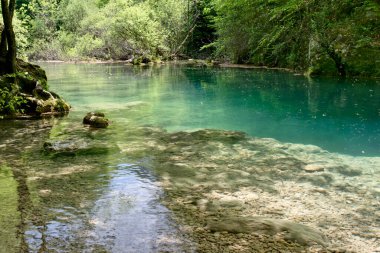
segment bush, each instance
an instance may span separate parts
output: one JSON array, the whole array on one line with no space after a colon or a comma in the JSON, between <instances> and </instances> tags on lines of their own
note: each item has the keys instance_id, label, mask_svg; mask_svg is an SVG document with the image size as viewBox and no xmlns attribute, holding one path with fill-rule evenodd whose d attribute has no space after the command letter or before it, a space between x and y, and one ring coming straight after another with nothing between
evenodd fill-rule
<instances>
[{"instance_id":1,"label":"bush","mask_svg":"<svg viewBox=\"0 0 380 253\"><path fill-rule=\"evenodd\" d=\"M33 44L28 51L28 58L31 60L53 60L62 59L62 54L63 56L61 45L58 39L54 39L51 41L47 41L43 39L35 39L33 43Z\"/></svg>"},{"instance_id":2,"label":"bush","mask_svg":"<svg viewBox=\"0 0 380 253\"><path fill-rule=\"evenodd\" d=\"M25 104L26 104L26 100L21 96L17 95L17 91L15 91L14 87L10 88L4 86L0 87L0 118L4 117L4 115L12 115L23 112L23 109L19 109Z\"/></svg>"},{"instance_id":3,"label":"bush","mask_svg":"<svg viewBox=\"0 0 380 253\"><path fill-rule=\"evenodd\" d=\"M183 33L186 22L186 7L185 0L164 0L159 2L151 0L140 1L128 0L90 0L86 1L62 0L30 0L27 5L23 6L19 11L22 17L24 27L28 28L28 44L27 53L31 60L76 60L92 58L109 59L129 59L136 56L149 55L156 57L165 56L176 50L183 37Z\"/></svg>"},{"instance_id":4,"label":"bush","mask_svg":"<svg viewBox=\"0 0 380 253\"><path fill-rule=\"evenodd\" d=\"M69 59L82 58L105 58L107 57L103 54L103 50L104 44L102 40L98 38L94 38L91 34L86 34L76 41L75 46L66 52L67 56Z\"/></svg>"}]
</instances>

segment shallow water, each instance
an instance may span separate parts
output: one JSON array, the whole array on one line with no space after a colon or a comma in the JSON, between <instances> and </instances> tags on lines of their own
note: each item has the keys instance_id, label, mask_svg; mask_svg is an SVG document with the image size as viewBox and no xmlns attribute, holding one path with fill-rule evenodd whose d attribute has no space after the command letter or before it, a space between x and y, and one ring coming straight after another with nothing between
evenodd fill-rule
<instances>
[{"instance_id":1,"label":"shallow water","mask_svg":"<svg viewBox=\"0 0 380 253\"><path fill-rule=\"evenodd\" d=\"M262 70L225 69L176 66L135 67L117 64L105 65L43 64L48 74L50 88L60 94L72 104L73 110L66 118L34 121L1 121L0 146L1 157L0 182L0 246L0 252L37 251L68 252L185 252L201 251L205 247L216 253L227 248L233 252L261 252L251 246L244 246L244 237L227 239L236 243L231 245L218 244L225 240L211 238L219 233L209 233L205 227L210 219L228 223L220 214L244 217L265 217L290 221L306 225L318 230L326 238L326 246L343 247L359 252L369 252L379 249L380 182L380 86L374 81L311 80L287 73ZM95 130L82 126L81 121L85 113L94 110L103 111L112 122L108 129ZM49 152L42 150L45 141L58 144L70 143L79 148L75 151ZM297 252L284 244L277 242L284 252ZM263 239L262 248L266 249L268 241ZM182 219L173 221L173 213ZM202 237L208 238L203 246ZM206 128L219 129L193 131ZM160 202L164 198L166 207ZM245 133L225 130L239 130Z\"/></svg>"},{"instance_id":2,"label":"shallow water","mask_svg":"<svg viewBox=\"0 0 380 253\"><path fill-rule=\"evenodd\" d=\"M125 163L126 159L117 154L112 154L113 148L104 146L106 135L100 131L92 132L78 124L73 132L67 133L57 120L2 122L2 136L0 178L1 185L0 194L2 201L0 219L0 252L163 252L176 252L185 250L192 253L192 244L172 220L170 211L159 202L163 193L153 172L137 164ZM71 135L84 141L98 141L95 146L85 147L81 152L73 153L65 152L49 153L42 149L45 140L65 138ZM58 126L54 131L53 126Z\"/></svg>"}]
</instances>

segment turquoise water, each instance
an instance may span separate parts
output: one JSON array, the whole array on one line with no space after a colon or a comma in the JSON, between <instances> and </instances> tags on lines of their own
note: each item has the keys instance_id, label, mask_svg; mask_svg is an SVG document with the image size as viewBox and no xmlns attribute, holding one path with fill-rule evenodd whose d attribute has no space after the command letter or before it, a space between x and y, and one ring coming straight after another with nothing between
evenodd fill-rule
<instances>
[{"instance_id":1,"label":"turquoise water","mask_svg":"<svg viewBox=\"0 0 380 253\"><path fill-rule=\"evenodd\" d=\"M331 152L360 156L380 156L380 88L379 81L361 80L310 79L288 73L266 70L172 66L138 67L127 66L120 64L43 64L49 78L50 87L68 100L73 106L72 117L81 116L87 111L98 110L106 112L112 121L130 114L130 103L143 103L147 107L136 115L135 121L141 124L160 126L170 131L189 130L207 128L243 131L254 137L267 137L286 142L316 145Z\"/></svg>"},{"instance_id":2,"label":"turquoise water","mask_svg":"<svg viewBox=\"0 0 380 253\"><path fill-rule=\"evenodd\" d=\"M380 212L380 86L378 81L319 79L309 79L289 73L266 70L194 67L169 65L146 67L136 67L119 64L87 64L43 63L49 79L50 89L64 97L73 107L68 117L34 120L0 121L0 253L31 252L200 252L204 249L219 252L230 249L223 242L230 240L238 248L247 246L243 241L255 241L246 252L269 252L272 247L282 248L281 252L310 252L289 248L290 244L256 237L205 231L207 219L212 219L214 223L229 224L220 214L248 218L247 223L267 219L280 225L301 224L311 228L318 244L360 252L375 252L380 246L378 241ZM82 124L83 116L90 111L103 111L112 123L107 129L93 129ZM73 146L73 150L48 151L43 149L45 141L59 146ZM290 225L290 227L266 231L270 235L300 226ZM303 240L311 237L305 232L296 233Z\"/></svg>"}]
</instances>

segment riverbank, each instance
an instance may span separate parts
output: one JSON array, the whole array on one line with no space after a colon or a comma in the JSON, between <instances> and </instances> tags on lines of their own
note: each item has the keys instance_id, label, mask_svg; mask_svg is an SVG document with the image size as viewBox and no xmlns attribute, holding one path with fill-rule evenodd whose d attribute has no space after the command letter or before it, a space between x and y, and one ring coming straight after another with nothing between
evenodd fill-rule
<instances>
[{"instance_id":1,"label":"riverbank","mask_svg":"<svg viewBox=\"0 0 380 253\"><path fill-rule=\"evenodd\" d=\"M301 72L293 69L287 68L274 67L264 66L259 66L248 64L236 64L211 60L192 59L184 60L171 60L167 61L163 60L159 60L151 61L147 63L141 63L135 64L130 60L126 61L116 60L100 60L91 59L87 60L61 61L60 60L42 61L35 61L36 64L40 63L71 64L123 64L133 66L146 66L169 65L183 65L203 67L213 67L228 68L253 69L272 70L286 72L291 73L297 76L304 76L310 78L326 78L343 79L337 75L311 75L307 72ZM358 80L373 80L380 81L380 77L365 77L357 76L349 77L348 75L347 79Z\"/></svg>"}]
</instances>

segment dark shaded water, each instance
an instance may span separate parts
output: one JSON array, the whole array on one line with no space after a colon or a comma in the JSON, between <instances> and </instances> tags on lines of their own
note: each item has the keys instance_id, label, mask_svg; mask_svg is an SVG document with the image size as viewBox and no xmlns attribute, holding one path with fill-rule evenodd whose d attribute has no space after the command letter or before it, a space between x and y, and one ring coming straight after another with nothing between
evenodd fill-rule
<instances>
[{"instance_id":1,"label":"dark shaded water","mask_svg":"<svg viewBox=\"0 0 380 253\"><path fill-rule=\"evenodd\" d=\"M173 221L171 211L159 202L166 193L163 189L177 196L188 198L184 203L192 203L194 199L205 198L208 192L217 189L221 191L236 190L246 187L255 187L274 196L261 196L262 201L274 201L275 196L285 199L281 194L292 189L314 191L314 187L324 187L333 199L319 199L310 194L310 206L326 208L325 203L346 203L336 191L347 191L347 200L355 203L357 210L340 208L349 214L361 212L364 216L347 225L346 231L352 226L361 231L360 224L368 213L374 214L365 221L369 224L377 219L379 189L380 123L380 85L374 81L308 79L287 73L259 70L183 67L173 66L134 67L117 64L42 64L48 74L50 89L62 95L74 108L67 118L32 121L0 121L0 252L37 251L67 252L195 252L194 243L182 227ZM113 122L108 129L95 130L82 126L81 121L87 111L101 110ZM45 141L58 143L62 141L73 143L79 148L72 152L45 152L42 147ZM205 128L245 131L250 137L215 131L175 134L181 130L190 131ZM360 249L361 245L376 245L352 239L349 243ZM313 178L305 168L323 168ZM290 203L283 203L284 209L298 202L293 198ZM291 215L276 218L293 219ZM201 192L199 187L206 187L207 192ZM333 217L341 225L340 217Z\"/></svg>"}]
</instances>

